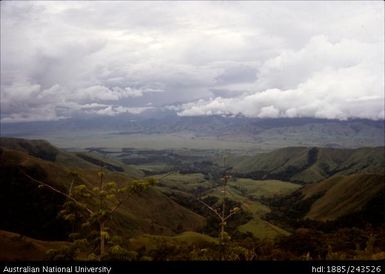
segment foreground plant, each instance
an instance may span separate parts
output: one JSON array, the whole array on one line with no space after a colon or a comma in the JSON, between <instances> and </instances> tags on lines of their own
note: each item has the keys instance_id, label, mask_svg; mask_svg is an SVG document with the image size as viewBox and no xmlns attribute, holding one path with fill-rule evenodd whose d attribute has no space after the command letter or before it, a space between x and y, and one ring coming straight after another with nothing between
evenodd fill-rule
<instances>
[{"instance_id":1,"label":"foreground plant","mask_svg":"<svg viewBox=\"0 0 385 274\"><path fill-rule=\"evenodd\" d=\"M123 203L123 198L127 199L127 195L141 192L146 190L156 182L153 178L145 179L137 179L129 181L122 186L118 186L114 181L105 182L105 174L102 169L97 174L99 181L99 185L92 188L84 184L74 185L79 180L79 176L75 173L71 173L72 179L68 192L66 193L48 184L33 178L26 174L25 175L39 184L39 187L44 187L56 192L68 198L63 205L63 209L59 213L60 217L72 224L72 232L69 236L71 243L60 249L52 249L48 251L48 255L51 259L56 260L74 259L78 256L84 257L88 260L119 259L129 259L133 255L122 246L122 240L118 235L114 235L109 226L113 216Z\"/></svg>"}]
</instances>

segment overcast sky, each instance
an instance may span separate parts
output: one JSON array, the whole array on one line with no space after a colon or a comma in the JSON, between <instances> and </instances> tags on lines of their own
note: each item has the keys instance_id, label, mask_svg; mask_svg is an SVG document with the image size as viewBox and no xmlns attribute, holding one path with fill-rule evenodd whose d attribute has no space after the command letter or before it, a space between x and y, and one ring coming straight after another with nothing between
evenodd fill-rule
<instances>
[{"instance_id":1,"label":"overcast sky","mask_svg":"<svg viewBox=\"0 0 385 274\"><path fill-rule=\"evenodd\" d=\"M291 1L277 2L108 2L62 2L58 1L26 2L21 1L7 2L1 1L1 122L52 120L79 116L114 115L121 113L139 113L147 109L163 107L174 110L180 115L243 115L251 117L312 117L336 119L359 118L384 119L384 2L295 2Z\"/></svg>"}]
</instances>

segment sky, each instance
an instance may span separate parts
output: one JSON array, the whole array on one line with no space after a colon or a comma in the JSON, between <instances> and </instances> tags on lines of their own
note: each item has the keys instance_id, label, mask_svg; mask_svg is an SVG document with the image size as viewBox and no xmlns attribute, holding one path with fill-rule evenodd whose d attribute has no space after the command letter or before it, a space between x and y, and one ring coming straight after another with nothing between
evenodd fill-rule
<instances>
[{"instance_id":1,"label":"sky","mask_svg":"<svg viewBox=\"0 0 385 274\"><path fill-rule=\"evenodd\" d=\"M328 2L317 1L227 2L189 2L75 1L1 1L1 123L46 121L70 118L119 115L124 113L137 114L150 110L165 109L174 111L181 116L216 115L241 115L261 118L294 117L309 117L344 120L353 118L384 119L384 5L383 1L359 2L338 1Z\"/></svg>"}]
</instances>

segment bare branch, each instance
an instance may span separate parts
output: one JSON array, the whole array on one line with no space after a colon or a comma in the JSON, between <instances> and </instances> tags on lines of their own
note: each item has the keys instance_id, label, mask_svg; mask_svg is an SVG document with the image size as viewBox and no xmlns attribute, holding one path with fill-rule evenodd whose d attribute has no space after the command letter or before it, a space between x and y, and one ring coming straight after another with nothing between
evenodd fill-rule
<instances>
[{"instance_id":1,"label":"bare branch","mask_svg":"<svg viewBox=\"0 0 385 274\"><path fill-rule=\"evenodd\" d=\"M53 187L48 184L41 181L37 180L25 173L26 172L21 171L26 177L35 182L55 192L60 194L65 197L74 202L80 207L85 208L85 209L88 213L93 214L94 212L90 209L86 207L85 207L79 202L71 196Z\"/></svg>"},{"instance_id":2,"label":"bare branch","mask_svg":"<svg viewBox=\"0 0 385 274\"><path fill-rule=\"evenodd\" d=\"M246 204L247 203L241 200L239 200L242 205L246 207L246 208L251 210L250 206ZM235 198L238 198L230 191L227 192L231 194L229 195L231 195Z\"/></svg>"},{"instance_id":3,"label":"bare branch","mask_svg":"<svg viewBox=\"0 0 385 274\"><path fill-rule=\"evenodd\" d=\"M239 211L234 211L232 212L227 216L224 218L224 222L225 221L230 218L230 217L238 212Z\"/></svg>"},{"instance_id":4,"label":"bare branch","mask_svg":"<svg viewBox=\"0 0 385 274\"><path fill-rule=\"evenodd\" d=\"M122 202L123 201L119 201L117 205L113 208L112 208L110 212L111 214L115 211L121 206Z\"/></svg>"},{"instance_id":5,"label":"bare branch","mask_svg":"<svg viewBox=\"0 0 385 274\"><path fill-rule=\"evenodd\" d=\"M212 207L203 201L199 199L196 199L200 202L213 212L219 217L222 222L223 220L222 221L223 217L219 214L217 210L216 210Z\"/></svg>"}]
</instances>

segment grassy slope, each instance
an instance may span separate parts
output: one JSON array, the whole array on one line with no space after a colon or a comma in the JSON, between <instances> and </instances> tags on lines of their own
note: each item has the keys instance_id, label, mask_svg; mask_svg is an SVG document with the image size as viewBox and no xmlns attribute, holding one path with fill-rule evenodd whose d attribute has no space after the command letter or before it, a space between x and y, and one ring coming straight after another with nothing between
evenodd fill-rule
<instances>
[{"instance_id":1,"label":"grassy slope","mask_svg":"<svg viewBox=\"0 0 385 274\"><path fill-rule=\"evenodd\" d=\"M199 173L185 174L174 173L176 174L170 174L163 178L164 175L160 175L152 176L159 181L159 187L166 193L168 189L175 190L179 190L185 192L191 193L199 187L206 189L210 188L212 185L205 179L203 174Z\"/></svg>"},{"instance_id":2,"label":"grassy slope","mask_svg":"<svg viewBox=\"0 0 385 274\"><path fill-rule=\"evenodd\" d=\"M42 159L51 161L55 161L58 153L59 155L59 150L46 141L44 140L30 140L15 138L5 138L1 137L0 140L0 146L6 148L23 152Z\"/></svg>"},{"instance_id":3,"label":"grassy slope","mask_svg":"<svg viewBox=\"0 0 385 274\"><path fill-rule=\"evenodd\" d=\"M74 153L70 153L59 149L53 146L45 140L30 140L15 138L2 138L0 140L0 147L22 152L42 160L46 160L64 168L65 169L72 169L73 171L90 170L94 170L99 168L99 166L92 163L79 157ZM133 167L129 166L110 158L106 159L95 153L82 153L96 160L120 167L124 170L124 175L130 178L138 178L143 177L143 172Z\"/></svg>"},{"instance_id":4,"label":"grassy slope","mask_svg":"<svg viewBox=\"0 0 385 274\"><path fill-rule=\"evenodd\" d=\"M273 196L289 194L299 188L301 186L294 184L276 180L262 180L238 179L234 182L229 182L228 195L230 199L241 203L243 209L252 213L253 219L238 228L240 232L251 232L255 237L263 239L273 239L280 235L288 235L287 231L264 220L262 218L266 213L271 212L269 208L255 199L262 197L273 197ZM222 200L223 194L222 187L218 187L206 195L211 196L215 196Z\"/></svg>"},{"instance_id":5,"label":"grassy slope","mask_svg":"<svg viewBox=\"0 0 385 274\"><path fill-rule=\"evenodd\" d=\"M200 230L205 224L205 218L178 204L160 192L155 189L150 189L148 191L131 196L124 200L121 208L118 213L121 214L116 217L116 222L120 224L120 226L134 228L137 232L134 234L146 233L166 235L173 235L179 232L189 230Z\"/></svg>"},{"instance_id":6,"label":"grassy slope","mask_svg":"<svg viewBox=\"0 0 385 274\"><path fill-rule=\"evenodd\" d=\"M104 163L105 167L106 165L108 170L109 166L109 165L116 168L119 168L120 172L122 172L131 176L134 178L144 177L144 173L137 168L123 163L122 162L110 157L105 157L98 153L94 152L82 152L80 153L76 153L77 158L79 158L91 164L97 162ZM64 159L63 164L68 165L68 159ZM76 155L68 153L66 153L71 155L72 157ZM91 160L84 160L88 158L89 159ZM84 156L82 157L84 158L80 157L79 156ZM83 157L86 156L87 158Z\"/></svg>"},{"instance_id":7,"label":"grassy slope","mask_svg":"<svg viewBox=\"0 0 385 274\"><path fill-rule=\"evenodd\" d=\"M6 231L0 230L0 261L44 261L46 258L46 252L50 249L57 249L61 247L66 244L66 242L48 241L44 241L38 240L31 238L18 234Z\"/></svg>"},{"instance_id":8,"label":"grassy slope","mask_svg":"<svg viewBox=\"0 0 385 274\"><path fill-rule=\"evenodd\" d=\"M271 197L279 195L280 196L286 195L299 188L299 185L297 184L275 180L255 180L244 178L240 178L233 182L233 181L229 183L230 186L244 193L249 197L257 199L261 197Z\"/></svg>"},{"instance_id":9,"label":"grassy slope","mask_svg":"<svg viewBox=\"0 0 385 274\"><path fill-rule=\"evenodd\" d=\"M277 150L267 153L263 153L252 156L241 156L243 157L232 156L227 159L227 164L233 167L235 172L262 179L265 178L272 178L309 183L320 181L333 175L347 175L359 172L383 172L385 164L384 147L371 148L349 149L317 148L295 147L290 147Z\"/></svg>"},{"instance_id":10,"label":"grassy slope","mask_svg":"<svg viewBox=\"0 0 385 274\"><path fill-rule=\"evenodd\" d=\"M22 215L26 208L27 209L31 199L36 207L40 203L41 208L47 207L46 202L54 203L56 210L60 209L60 204L64 201L60 199L47 200L47 196L43 198L37 184L25 178L21 171L21 169L31 175L30 172L38 172L39 175L37 179L41 180L66 192L72 179L68 172L75 170L79 175L79 179L76 183L84 183L90 186L96 185L98 182L97 172L100 168L68 153L62 155L67 157L63 159L72 159L75 161L69 161L69 167L66 167L66 163L62 158L58 163L37 158L21 151L17 151L5 148L1 148L1 163L0 167L5 171L1 173L0 181L2 185L11 191L9 194L3 192L2 195L16 195L12 191L13 187L10 181L23 182L23 184L18 183L19 190L18 193L31 193L24 197L20 197L9 201L13 205L10 207L21 209L17 212ZM120 224L119 229L127 234L135 233L135 231L154 232L167 235L174 234L181 226L187 230L196 230L203 226L205 222L204 218L181 206L171 200L157 190L153 189L147 192L133 195L126 198L123 204L118 210L114 220ZM124 172L112 172L106 171L106 180L113 180L121 185L129 182L132 175ZM49 216L41 216L55 220L56 213L51 211ZM48 190L44 189L48 197L53 194ZM17 219L23 219L23 216L14 216ZM10 204L5 204L8 209ZM16 143L20 141L15 140Z\"/></svg>"},{"instance_id":11,"label":"grassy slope","mask_svg":"<svg viewBox=\"0 0 385 274\"><path fill-rule=\"evenodd\" d=\"M319 193L324 193L321 197L314 202L306 216L306 218L322 221L333 220L339 217L358 211L379 192L385 189L385 176L377 174L354 174L356 175L344 176L336 176L318 183L306 186L302 191L305 195L305 199Z\"/></svg>"},{"instance_id":12,"label":"grassy slope","mask_svg":"<svg viewBox=\"0 0 385 274\"><path fill-rule=\"evenodd\" d=\"M279 235L287 235L288 233L282 229L262 219L262 216L271 210L256 199L263 197L270 197L278 195L287 195L301 186L292 183L275 180L255 180L242 178L228 183L228 198L241 203L244 210L252 213L253 219L238 228L242 232L250 232L259 238L265 238L272 239ZM203 189L205 196L213 196L219 198L218 202L220 203L223 196L222 187L215 186L204 178L203 174L196 173L194 174L180 174L178 173L169 175L160 180L158 188L168 196L175 195L188 197L199 188ZM161 178L165 175L158 175L154 178Z\"/></svg>"}]
</instances>

